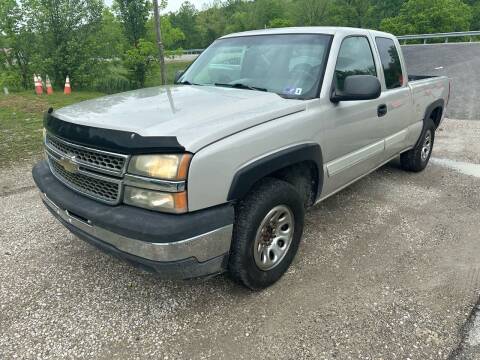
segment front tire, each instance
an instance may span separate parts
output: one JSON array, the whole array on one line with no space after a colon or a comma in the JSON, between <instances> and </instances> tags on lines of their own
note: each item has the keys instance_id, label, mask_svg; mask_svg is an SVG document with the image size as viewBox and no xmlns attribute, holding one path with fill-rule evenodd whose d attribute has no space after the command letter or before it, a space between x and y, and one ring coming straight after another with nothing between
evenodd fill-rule
<instances>
[{"instance_id":1,"label":"front tire","mask_svg":"<svg viewBox=\"0 0 480 360\"><path fill-rule=\"evenodd\" d=\"M400 155L400 162L402 169L407 170L405 171L419 172L424 170L428 164L433 148L436 127L433 121L430 118L426 123L423 130L419 140L414 148Z\"/></svg>"},{"instance_id":2,"label":"front tire","mask_svg":"<svg viewBox=\"0 0 480 360\"><path fill-rule=\"evenodd\" d=\"M236 209L236 219L234 227L233 238L229 261L229 272L234 279L249 288L255 290L264 289L279 280L289 267L297 251L303 233L304 217L304 208L302 199L293 186L284 181L267 177L259 183L238 205Z\"/></svg>"}]
</instances>

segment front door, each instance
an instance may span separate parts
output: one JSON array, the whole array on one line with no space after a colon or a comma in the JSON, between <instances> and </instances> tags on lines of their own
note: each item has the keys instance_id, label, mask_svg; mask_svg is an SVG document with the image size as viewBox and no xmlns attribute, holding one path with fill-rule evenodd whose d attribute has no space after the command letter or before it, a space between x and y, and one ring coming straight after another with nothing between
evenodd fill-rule
<instances>
[{"instance_id":1,"label":"front door","mask_svg":"<svg viewBox=\"0 0 480 360\"><path fill-rule=\"evenodd\" d=\"M364 101L344 101L337 104L332 103L328 104L322 113L323 131L323 142L322 149L324 153L324 161L326 168L326 173L322 198L326 197L336 190L348 184L381 164L385 157L384 148L384 131L381 117L379 117L379 111L384 103L382 98ZM335 88L341 92L346 77L352 75L370 75L377 76L378 69L375 63L370 39L365 36L348 36L341 42L333 80Z\"/></svg>"}]
</instances>

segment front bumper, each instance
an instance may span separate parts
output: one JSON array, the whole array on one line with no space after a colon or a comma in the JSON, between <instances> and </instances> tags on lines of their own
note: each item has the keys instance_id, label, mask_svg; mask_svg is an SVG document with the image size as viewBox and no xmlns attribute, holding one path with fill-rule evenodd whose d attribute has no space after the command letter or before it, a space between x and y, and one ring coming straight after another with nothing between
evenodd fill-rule
<instances>
[{"instance_id":1,"label":"front bumper","mask_svg":"<svg viewBox=\"0 0 480 360\"><path fill-rule=\"evenodd\" d=\"M167 278L191 278L216 274L225 271L230 246L233 226L234 214L232 205L225 205L192 213L177 215L160 213L124 205L109 206L83 196L71 190L58 181L51 172L46 161L41 161L33 169L33 177L41 193L43 202L56 218L73 233L82 239L113 255L124 259L150 271L154 271Z\"/></svg>"}]
</instances>

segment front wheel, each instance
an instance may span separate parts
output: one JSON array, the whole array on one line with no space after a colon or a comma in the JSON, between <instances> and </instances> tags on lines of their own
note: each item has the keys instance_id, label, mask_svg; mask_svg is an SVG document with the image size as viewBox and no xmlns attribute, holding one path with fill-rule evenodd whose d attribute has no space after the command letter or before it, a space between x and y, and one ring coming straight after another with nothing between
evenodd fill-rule
<instances>
[{"instance_id":1,"label":"front wheel","mask_svg":"<svg viewBox=\"0 0 480 360\"><path fill-rule=\"evenodd\" d=\"M428 163L432 153L435 135L435 125L430 118L426 123L423 130L419 140L414 148L402 154L400 158L401 166L404 170L415 172L419 172L425 169Z\"/></svg>"},{"instance_id":2,"label":"front wheel","mask_svg":"<svg viewBox=\"0 0 480 360\"><path fill-rule=\"evenodd\" d=\"M229 272L233 278L251 289L263 289L275 283L288 269L297 251L302 236L304 219L304 208L302 199L293 186L286 182L277 179L267 178L257 185L238 205L236 209L236 219L229 262Z\"/></svg>"}]
</instances>

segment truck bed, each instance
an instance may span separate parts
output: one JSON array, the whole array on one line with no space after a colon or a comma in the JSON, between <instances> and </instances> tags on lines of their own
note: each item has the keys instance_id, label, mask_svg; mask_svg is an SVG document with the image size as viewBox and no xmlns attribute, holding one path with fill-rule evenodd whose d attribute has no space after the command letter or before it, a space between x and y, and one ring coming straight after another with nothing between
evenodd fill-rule
<instances>
[{"instance_id":1,"label":"truck bed","mask_svg":"<svg viewBox=\"0 0 480 360\"><path fill-rule=\"evenodd\" d=\"M425 112L431 104L441 101L446 105L448 102L450 90L450 83L448 77L444 76L409 75L409 85L412 91L413 101L416 106L414 107L415 111L415 115L418 120L422 120L425 115Z\"/></svg>"}]
</instances>

